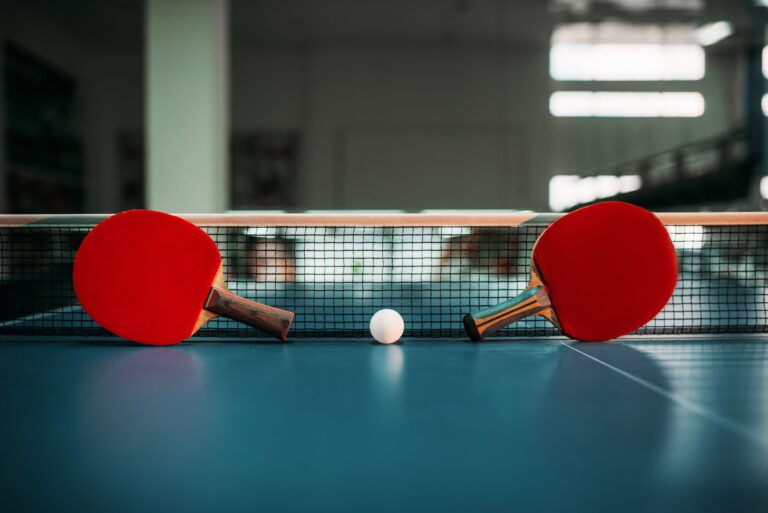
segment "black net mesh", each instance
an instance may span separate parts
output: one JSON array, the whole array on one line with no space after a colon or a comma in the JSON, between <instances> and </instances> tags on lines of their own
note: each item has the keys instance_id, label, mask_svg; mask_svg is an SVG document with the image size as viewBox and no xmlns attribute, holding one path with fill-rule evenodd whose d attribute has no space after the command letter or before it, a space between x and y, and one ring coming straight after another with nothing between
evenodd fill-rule
<instances>
[{"instance_id":1,"label":"black net mesh","mask_svg":"<svg viewBox=\"0 0 768 513\"><path fill-rule=\"evenodd\" d=\"M219 226L202 228L217 242L223 257L226 280L233 293L297 313L289 337L369 337L368 324L371 315L380 308L395 308L406 320L406 337L465 337L461 320L463 314L508 300L524 289L528 281L531 249L546 224L531 224L512 228L451 226L405 227L361 226L337 227L246 227ZM678 252L680 276L673 298L657 318L639 330L639 334L753 333L767 331L766 290L768 283L768 225L727 226L668 226ZM91 225L67 223L0 228L0 335L106 335L78 305L71 286L71 266L78 247ZM214 319L198 333L207 337L263 337L259 331L228 319ZM500 332L502 336L557 336L557 330L542 318L521 321Z\"/></svg>"}]
</instances>

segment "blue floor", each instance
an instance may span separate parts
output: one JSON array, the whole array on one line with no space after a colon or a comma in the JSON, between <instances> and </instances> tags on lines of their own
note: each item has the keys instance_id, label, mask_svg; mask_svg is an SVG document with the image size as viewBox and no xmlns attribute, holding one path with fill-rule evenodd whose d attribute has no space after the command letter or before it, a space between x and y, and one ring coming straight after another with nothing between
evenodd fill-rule
<instances>
[{"instance_id":1,"label":"blue floor","mask_svg":"<svg viewBox=\"0 0 768 513\"><path fill-rule=\"evenodd\" d=\"M768 338L724 338L631 339L621 343L583 344L554 339L521 339L478 344L434 339L381 347L364 341L303 341L283 345L242 342L194 342L168 348L151 348L107 341L4 338L0 345L0 455L0 511L364 512L586 511L649 512L768 512Z\"/></svg>"}]
</instances>

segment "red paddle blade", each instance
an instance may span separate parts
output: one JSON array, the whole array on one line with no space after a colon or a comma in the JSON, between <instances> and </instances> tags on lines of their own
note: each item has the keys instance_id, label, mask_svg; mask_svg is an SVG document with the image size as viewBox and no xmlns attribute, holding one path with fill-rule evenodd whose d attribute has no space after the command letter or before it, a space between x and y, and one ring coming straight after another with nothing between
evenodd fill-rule
<instances>
[{"instance_id":1,"label":"red paddle blade","mask_svg":"<svg viewBox=\"0 0 768 513\"><path fill-rule=\"evenodd\" d=\"M573 338L585 341L602 341L616 338L636 330L652 319L666 304L673 292L677 278L677 261L674 247L666 229L657 217L647 210L623 202L605 202L577 210L558 220L545 230L534 247L533 258L563 332Z\"/></svg>"},{"instance_id":2,"label":"red paddle blade","mask_svg":"<svg viewBox=\"0 0 768 513\"><path fill-rule=\"evenodd\" d=\"M181 342L192 335L206 298L221 262L217 247L208 235L193 224L172 215L148 210L132 210L112 216L97 225L84 240L75 258L73 273L74 288L81 305L96 322L114 334L137 342L154 345L167 345Z\"/></svg>"}]
</instances>

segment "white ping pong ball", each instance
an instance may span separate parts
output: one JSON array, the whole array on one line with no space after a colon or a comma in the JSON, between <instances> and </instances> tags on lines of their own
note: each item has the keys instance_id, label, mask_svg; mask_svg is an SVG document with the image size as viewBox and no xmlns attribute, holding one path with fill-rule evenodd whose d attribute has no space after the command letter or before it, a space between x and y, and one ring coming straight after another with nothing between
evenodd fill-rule
<instances>
[{"instance_id":1,"label":"white ping pong ball","mask_svg":"<svg viewBox=\"0 0 768 513\"><path fill-rule=\"evenodd\" d=\"M397 311L390 309L383 309L376 312L372 317L370 321L370 331L374 339L378 342L384 344L391 344L398 341L404 332L404 321L402 317Z\"/></svg>"}]
</instances>

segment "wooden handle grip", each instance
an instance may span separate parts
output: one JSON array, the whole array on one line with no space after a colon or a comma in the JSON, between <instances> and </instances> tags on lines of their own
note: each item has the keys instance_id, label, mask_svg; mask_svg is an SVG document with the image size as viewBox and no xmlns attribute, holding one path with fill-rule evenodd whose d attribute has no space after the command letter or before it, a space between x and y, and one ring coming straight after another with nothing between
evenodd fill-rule
<instances>
[{"instance_id":1,"label":"wooden handle grip","mask_svg":"<svg viewBox=\"0 0 768 513\"><path fill-rule=\"evenodd\" d=\"M258 303L238 296L226 290L216 287L212 287L204 306L205 309L216 314L233 319L268 333L283 341L285 340L294 316L293 313Z\"/></svg>"},{"instance_id":2,"label":"wooden handle grip","mask_svg":"<svg viewBox=\"0 0 768 513\"><path fill-rule=\"evenodd\" d=\"M516 297L492 307L487 308L472 314L466 314L463 319L465 330L472 341L480 341L485 337L493 334L510 324L526 317L545 314L551 312L551 308L544 286L538 285L529 287Z\"/></svg>"}]
</instances>

